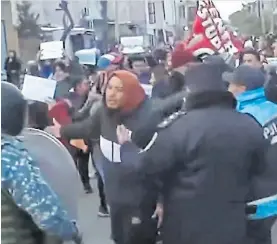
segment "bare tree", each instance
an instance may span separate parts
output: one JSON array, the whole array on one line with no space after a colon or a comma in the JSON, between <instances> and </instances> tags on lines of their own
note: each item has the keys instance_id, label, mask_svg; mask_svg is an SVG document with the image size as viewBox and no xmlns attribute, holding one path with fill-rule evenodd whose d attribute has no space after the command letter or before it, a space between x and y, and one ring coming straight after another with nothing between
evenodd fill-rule
<instances>
[{"instance_id":1,"label":"bare tree","mask_svg":"<svg viewBox=\"0 0 277 244\"><path fill-rule=\"evenodd\" d=\"M32 3L27 1L22 1L21 3L17 3L17 5L18 19L19 23L17 27L18 33L20 37L39 37L40 33L41 33L41 29L38 23L39 16L40 15L35 13L31 12L31 9Z\"/></svg>"}]
</instances>

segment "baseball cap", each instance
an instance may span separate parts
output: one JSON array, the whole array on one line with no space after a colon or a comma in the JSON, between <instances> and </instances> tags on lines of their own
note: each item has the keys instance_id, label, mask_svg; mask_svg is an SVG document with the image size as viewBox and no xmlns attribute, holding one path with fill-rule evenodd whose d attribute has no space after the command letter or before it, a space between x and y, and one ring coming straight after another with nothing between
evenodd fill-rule
<instances>
[{"instance_id":1,"label":"baseball cap","mask_svg":"<svg viewBox=\"0 0 277 244\"><path fill-rule=\"evenodd\" d=\"M98 69L103 70L109 67L110 65L115 64L120 64L122 62L123 58L123 56L115 53L108 53L110 54L105 54L103 55L98 59L97 66Z\"/></svg>"},{"instance_id":2,"label":"baseball cap","mask_svg":"<svg viewBox=\"0 0 277 244\"><path fill-rule=\"evenodd\" d=\"M257 89L263 86L265 82L266 78L264 74L259 68L255 68L248 65L241 65L234 70L234 72L224 72L222 78L223 76L223 80L229 83L233 84L242 85L246 87L246 90L252 90Z\"/></svg>"}]
</instances>

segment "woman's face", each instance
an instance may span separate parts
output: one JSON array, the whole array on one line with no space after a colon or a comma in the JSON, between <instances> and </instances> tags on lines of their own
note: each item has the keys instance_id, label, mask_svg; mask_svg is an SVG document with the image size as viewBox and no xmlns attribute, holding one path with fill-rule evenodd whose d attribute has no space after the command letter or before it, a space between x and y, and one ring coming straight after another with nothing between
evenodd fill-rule
<instances>
[{"instance_id":1,"label":"woman's face","mask_svg":"<svg viewBox=\"0 0 277 244\"><path fill-rule=\"evenodd\" d=\"M71 60L70 61L69 57L66 56L64 59L64 62L66 66L70 66Z\"/></svg>"},{"instance_id":2,"label":"woman's face","mask_svg":"<svg viewBox=\"0 0 277 244\"><path fill-rule=\"evenodd\" d=\"M8 58L14 58L15 57L15 53L12 51L10 51L8 56L10 57Z\"/></svg>"},{"instance_id":3,"label":"woman's face","mask_svg":"<svg viewBox=\"0 0 277 244\"><path fill-rule=\"evenodd\" d=\"M64 80L67 76L68 74L63 71L59 66L56 66L55 71L55 77L56 81L60 81Z\"/></svg>"}]
</instances>

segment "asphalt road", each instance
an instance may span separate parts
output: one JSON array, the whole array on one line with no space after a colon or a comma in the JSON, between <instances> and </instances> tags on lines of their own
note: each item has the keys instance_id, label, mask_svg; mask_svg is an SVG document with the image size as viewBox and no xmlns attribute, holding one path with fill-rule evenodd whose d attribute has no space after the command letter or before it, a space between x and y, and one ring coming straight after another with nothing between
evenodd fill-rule
<instances>
[{"instance_id":1,"label":"asphalt road","mask_svg":"<svg viewBox=\"0 0 277 244\"><path fill-rule=\"evenodd\" d=\"M92 184L94 187L94 193L86 195L85 193L80 193L79 214L79 220L78 222L83 233L84 241L85 244L112 244L113 242L109 239L110 235L110 229L109 218L101 218L97 217L97 214L99 205L99 201L96 183L93 179Z\"/></svg>"},{"instance_id":2,"label":"asphalt road","mask_svg":"<svg viewBox=\"0 0 277 244\"><path fill-rule=\"evenodd\" d=\"M110 235L110 229L109 218L101 218L97 217L97 215L99 204L96 182L95 180L92 180L92 184L94 187L94 193L87 195L84 193L80 193L79 213L79 223L84 235L84 244L113 244L113 242L109 239ZM272 244L277 244L277 221L272 229Z\"/></svg>"},{"instance_id":3,"label":"asphalt road","mask_svg":"<svg viewBox=\"0 0 277 244\"><path fill-rule=\"evenodd\" d=\"M99 218L97 215L99 204L99 200L98 196L96 180L92 179L91 182L94 189L94 193L88 195L83 192L83 190L80 194L79 211L79 220L78 222L80 226L83 233L84 240L84 244L114 244L110 239L110 223L109 218ZM277 220L272 229L272 244L277 244ZM91 170L91 174L94 174L93 170Z\"/></svg>"}]
</instances>

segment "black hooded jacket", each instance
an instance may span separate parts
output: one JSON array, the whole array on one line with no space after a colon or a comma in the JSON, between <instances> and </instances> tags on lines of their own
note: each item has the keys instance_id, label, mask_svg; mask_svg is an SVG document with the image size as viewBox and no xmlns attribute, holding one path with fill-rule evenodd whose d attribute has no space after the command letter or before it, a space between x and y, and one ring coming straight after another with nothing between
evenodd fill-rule
<instances>
[{"instance_id":1,"label":"black hooded jacket","mask_svg":"<svg viewBox=\"0 0 277 244\"><path fill-rule=\"evenodd\" d=\"M276 70L274 70L269 73L269 78L265 85L265 93L268 100L272 102L277 104L277 75Z\"/></svg>"},{"instance_id":2,"label":"black hooded jacket","mask_svg":"<svg viewBox=\"0 0 277 244\"><path fill-rule=\"evenodd\" d=\"M131 163L130 165L128 160L132 160L138 157L139 150L131 154L128 152L123 151L118 141L116 132L117 126L123 124L131 131L135 131L144 121L144 116L148 117L152 112L152 101L144 95L140 103L127 112L117 111L112 111L107 108L104 101L95 111L95 113L85 120L81 122L65 126L61 128L61 137L69 139L96 139L100 138L101 164L102 177L104 177L106 195L110 205L115 204L124 204L129 206L138 207L146 200L151 205L155 206L157 199L158 191L155 185L152 181L145 178L144 174L138 173ZM131 89L133 93L128 95L130 98L134 98L136 92L144 92L140 85L138 80L133 82L136 83ZM126 71L114 71L122 74L125 76L127 72L128 77L126 82L131 82L130 76L133 80L134 76ZM125 157L127 152L128 163L122 157L123 153ZM126 104L132 105L129 100Z\"/></svg>"},{"instance_id":3,"label":"black hooded jacket","mask_svg":"<svg viewBox=\"0 0 277 244\"><path fill-rule=\"evenodd\" d=\"M256 184L253 188L253 180L262 175L266 166L265 153L268 147L263 137L263 130L256 121L250 117L235 110L236 103L232 95L227 92L205 92L187 96L185 110L180 116L172 117L160 125L156 138L149 143L141 155L143 159L137 164L141 171L151 176L161 178L163 185L164 207L163 244L195 243L200 244L238 244L267 243L265 242L251 242L247 228L248 224L245 214L245 203L253 199L264 197L264 190Z\"/></svg>"}]
</instances>

